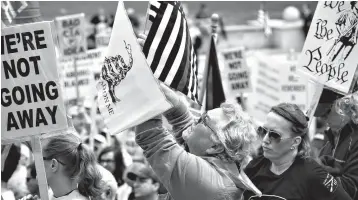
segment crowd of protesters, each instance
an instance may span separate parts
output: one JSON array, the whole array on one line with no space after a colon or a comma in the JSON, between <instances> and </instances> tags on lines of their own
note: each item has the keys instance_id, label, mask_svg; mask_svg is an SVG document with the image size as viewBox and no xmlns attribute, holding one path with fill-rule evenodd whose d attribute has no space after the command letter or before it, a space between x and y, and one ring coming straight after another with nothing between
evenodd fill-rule
<instances>
[{"instance_id":1,"label":"crowd of protesters","mask_svg":"<svg viewBox=\"0 0 358 200\"><path fill-rule=\"evenodd\" d=\"M162 114L117 135L110 135L102 124L104 119L91 119L89 110L83 105L76 108L74 113L69 111L73 128L65 133L42 140L44 166L48 184L50 199L57 200L142 200L174 199L198 200L279 199L350 200L358 199L358 92L344 96L325 89L315 112L322 133L321 144L309 139L309 119L297 105L289 103L282 103L272 107L266 117L266 121L259 127L238 104L223 102L220 107L206 112L197 119L189 112L187 104L171 89L161 83L161 88L167 99L174 107ZM1 181L1 196L3 200L22 199L39 199L40 194L36 169L30 144L12 144L2 170ZM91 19L94 29L93 34L89 35L89 48L95 48L96 35L108 31L113 25L113 16L107 16L103 9ZM133 10L128 9L128 14L136 33L140 26L140 21ZM200 49L202 31L196 28L195 44ZM208 17L204 3L196 17L199 19ZM97 126L97 134L90 138L93 123ZM138 34L138 43L143 45L146 36Z\"/></svg>"}]
</instances>

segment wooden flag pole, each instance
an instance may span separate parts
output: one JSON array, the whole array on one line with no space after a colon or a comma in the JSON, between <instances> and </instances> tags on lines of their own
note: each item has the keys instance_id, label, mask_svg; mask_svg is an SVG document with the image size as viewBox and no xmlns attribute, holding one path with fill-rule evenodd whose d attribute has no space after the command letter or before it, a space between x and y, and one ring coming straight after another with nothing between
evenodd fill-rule
<instances>
[{"instance_id":1,"label":"wooden flag pole","mask_svg":"<svg viewBox=\"0 0 358 200\"><path fill-rule=\"evenodd\" d=\"M31 140L34 158L35 160L35 165L37 174L38 184L39 187L41 200L49 200L48 187L46 175L43 158L41 143L40 137L39 135L31 138Z\"/></svg>"},{"instance_id":2,"label":"wooden flag pole","mask_svg":"<svg viewBox=\"0 0 358 200\"><path fill-rule=\"evenodd\" d=\"M211 40L211 38L210 37L209 44L209 48L207 52L206 60L204 68L203 79L202 86L199 95L199 101L202 105L202 107L204 107L204 103L203 101L206 90L207 80L208 72L209 68L208 68L210 52ZM211 18L212 21L211 26L212 30L212 35L214 38L215 44L217 40L217 28L219 20L219 15L214 13Z\"/></svg>"}]
</instances>

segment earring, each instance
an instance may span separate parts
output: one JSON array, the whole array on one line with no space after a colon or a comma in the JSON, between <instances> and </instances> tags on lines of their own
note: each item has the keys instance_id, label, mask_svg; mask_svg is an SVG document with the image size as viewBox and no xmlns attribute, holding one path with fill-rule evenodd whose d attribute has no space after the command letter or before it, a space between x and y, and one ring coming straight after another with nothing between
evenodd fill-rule
<instances>
[{"instance_id":1,"label":"earring","mask_svg":"<svg viewBox=\"0 0 358 200\"><path fill-rule=\"evenodd\" d=\"M293 146L289 149L294 150L296 148Z\"/></svg>"}]
</instances>

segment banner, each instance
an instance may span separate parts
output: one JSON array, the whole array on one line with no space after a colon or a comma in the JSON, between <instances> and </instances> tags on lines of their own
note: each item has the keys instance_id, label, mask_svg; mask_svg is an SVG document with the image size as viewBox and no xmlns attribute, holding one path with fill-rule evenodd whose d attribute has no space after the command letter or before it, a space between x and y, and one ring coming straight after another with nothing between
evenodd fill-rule
<instances>
[{"instance_id":1,"label":"banner","mask_svg":"<svg viewBox=\"0 0 358 200\"><path fill-rule=\"evenodd\" d=\"M237 48L224 50L222 52L225 62L225 72L227 83L227 90L230 96L232 96L236 97L240 96L240 93L247 92L251 92L252 90L251 85L250 72L246 64L246 60L244 58L244 47L239 47L241 48Z\"/></svg>"},{"instance_id":2,"label":"banner","mask_svg":"<svg viewBox=\"0 0 358 200\"><path fill-rule=\"evenodd\" d=\"M77 61L77 70L79 93L79 98L93 97L97 95L97 91L93 89L96 87L95 81L99 79L101 69L103 62L105 47L100 49L95 49L89 50L84 54L76 56ZM74 65L73 58L69 58L67 59L60 59L58 63L61 79L61 85L65 95L63 97L65 101L69 101L77 99L76 92L76 77L75 79L76 71Z\"/></svg>"},{"instance_id":3,"label":"banner","mask_svg":"<svg viewBox=\"0 0 358 200\"><path fill-rule=\"evenodd\" d=\"M352 82L355 71L358 65L358 58L357 60L358 51L357 43L358 37L358 17L357 13L358 5L356 1L320 1L317 6L310 29L299 60L299 70L304 74L320 83L345 93L348 93Z\"/></svg>"},{"instance_id":4,"label":"banner","mask_svg":"<svg viewBox=\"0 0 358 200\"><path fill-rule=\"evenodd\" d=\"M171 104L167 101L151 71L142 52L141 48L138 43L131 24L126 13L123 2L118 2L115 20L110 41L102 69L101 78L97 86L99 108L110 133L115 134L141 123L157 115L162 113L171 108Z\"/></svg>"},{"instance_id":5,"label":"banner","mask_svg":"<svg viewBox=\"0 0 358 200\"><path fill-rule=\"evenodd\" d=\"M2 113L1 121L2 125L1 130L1 139L14 139L27 136L31 136L63 129L67 128L67 121L58 77L55 52L51 30L51 22L41 22L37 23L14 26L2 29L1 41L1 58L2 62L1 73L1 95Z\"/></svg>"},{"instance_id":6,"label":"banner","mask_svg":"<svg viewBox=\"0 0 358 200\"><path fill-rule=\"evenodd\" d=\"M87 42L85 24L86 23L85 19L85 15L83 13L79 14L57 17L56 20L57 30L59 41L59 45L61 50L61 54L62 56L66 56L77 55L85 52L87 48Z\"/></svg>"}]
</instances>

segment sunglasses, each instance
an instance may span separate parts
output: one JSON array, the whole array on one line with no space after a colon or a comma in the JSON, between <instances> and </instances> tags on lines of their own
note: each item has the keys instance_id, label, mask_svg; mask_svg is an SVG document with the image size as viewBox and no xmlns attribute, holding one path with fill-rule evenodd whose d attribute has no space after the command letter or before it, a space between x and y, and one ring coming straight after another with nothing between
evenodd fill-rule
<instances>
[{"instance_id":1,"label":"sunglasses","mask_svg":"<svg viewBox=\"0 0 358 200\"><path fill-rule=\"evenodd\" d=\"M267 134L270 141L271 142L273 141L277 143L281 142L282 140L291 139L291 137L287 138L282 138L281 134L273 130L268 129L262 126L258 127L257 131L259 135L260 135L263 139Z\"/></svg>"},{"instance_id":2,"label":"sunglasses","mask_svg":"<svg viewBox=\"0 0 358 200\"><path fill-rule=\"evenodd\" d=\"M48 157L43 157L43 160L49 160L56 159L60 164L65 165L67 164L65 164L61 161L59 159Z\"/></svg>"},{"instance_id":3,"label":"sunglasses","mask_svg":"<svg viewBox=\"0 0 358 200\"><path fill-rule=\"evenodd\" d=\"M141 182L139 183L144 183L150 178L141 177L131 172L127 173L127 178L132 181Z\"/></svg>"},{"instance_id":4,"label":"sunglasses","mask_svg":"<svg viewBox=\"0 0 358 200\"><path fill-rule=\"evenodd\" d=\"M217 132L215 131L214 130L211 126L210 128L210 125L208 123L208 119L210 119L207 113L208 112L204 112L199 119L195 120L193 124L194 125L202 124L207 127L212 131L215 133ZM192 127L193 129L193 126Z\"/></svg>"},{"instance_id":5,"label":"sunglasses","mask_svg":"<svg viewBox=\"0 0 358 200\"><path fill-rule=\"evenodd\" d=\"M114 160L106 159L102 159L98 162L103 163L113 163L116 161Z\"/></svg>"}]
</instances>

